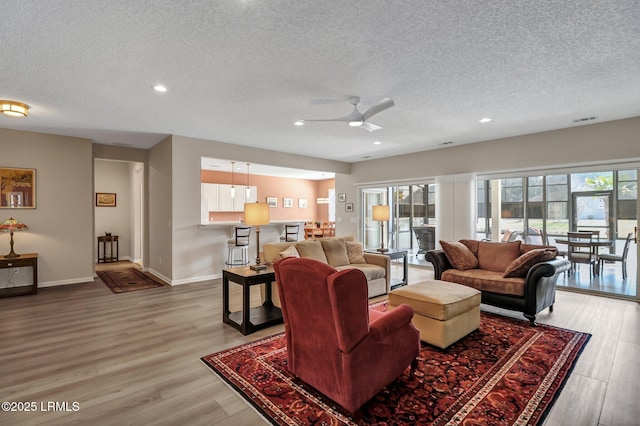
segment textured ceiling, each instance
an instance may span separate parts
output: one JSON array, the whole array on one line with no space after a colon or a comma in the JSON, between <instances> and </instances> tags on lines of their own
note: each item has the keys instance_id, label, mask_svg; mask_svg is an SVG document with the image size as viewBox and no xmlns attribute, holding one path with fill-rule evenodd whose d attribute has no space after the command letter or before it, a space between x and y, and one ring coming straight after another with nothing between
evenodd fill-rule
<instances>
[{"instance_id":1,"label":"textured ceiling","mask_svg":"<svg viewBox=\"0 0 640 426\"><path fill-rule=\"evenodd\" d=\"M446 141L461 144L580 125L574 119L596 117L591 123L640 116L640 1L574 1L558 0L428 1L208 0L103 0L2 1L0 99L16 99L32 106L28 119L0 118L0 127L85 137L96 142L150 148L169 133L350 162L436 148ZM292 126L297 119L342 117L351 112L348 96L362 96L361 112L387 95L397 104L369 120L384 128L372 133L340 123L310 123L301 127ZM159 95L150 87L158 82L166 85L169 91ZM478 123L483 116L495 119L488 124Z\"/></svg>"}]
</instances>

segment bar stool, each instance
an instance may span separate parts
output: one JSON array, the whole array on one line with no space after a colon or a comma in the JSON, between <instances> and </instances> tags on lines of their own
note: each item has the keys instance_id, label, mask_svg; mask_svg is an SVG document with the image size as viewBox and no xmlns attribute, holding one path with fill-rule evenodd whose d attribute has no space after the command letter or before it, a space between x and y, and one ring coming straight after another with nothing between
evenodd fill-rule
<instances>
[{"instance_id":1,"label":"bar stool","mask_svg":"<svg viewBox=\"0 0 640 426\"><path fill-rule=\"evenodd\" d=\"M235 227L233 238L228 240L228 259L226 263L228 265L245 265L249 264L249 259L248 252L251 228L252 227ZM237 250L240 250L241 260L239 261L235 259L235 254Z\"/></svg>"},{"instance_id":2,"label":"bar stool","mask_svg":"<svg viewBox=\"0 0 640 426\"><path fill-rule=\"evenodd\" d=\"M293 242L298 241L299 227L298 223L294 225L290 224L286 224L285 227L285 231L284 235L280 237L280 241L283 242Z\"/></svg>"}]
</instances>

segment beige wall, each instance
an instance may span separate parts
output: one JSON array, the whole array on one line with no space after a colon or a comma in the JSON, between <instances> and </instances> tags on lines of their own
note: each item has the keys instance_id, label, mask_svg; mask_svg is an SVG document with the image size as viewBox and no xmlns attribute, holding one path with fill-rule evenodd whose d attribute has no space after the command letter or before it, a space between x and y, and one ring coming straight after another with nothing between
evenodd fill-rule
<instances>
[{"instance_id":1,"label":"beige wall","mask_svg":"<svg viewBox=\"0 0 640 426\"><path fill-rule=\"evenodd\" d=\"M517 171L558 167L570 165L626 162L640 160L640 117L521 136L463 145L363 162L353 163L351 171L355 183L359 184L424 178L448 175L505 171Z\"/></svg>"},{"instance_id":2,"label":"beige wall","mask_svg":"<svg viewBox=\"0 0 640 426\"><path fill-rule=\"evenodd\" d=\"M227 241L232 233L232 227L200 229L200 176L201 156L293 168L345 173L350 170L350 165L346 163L247 147L173 135L170 139L173 147L172 163L173 213L172 241L173 257L172 283L177 284L220 277L227 255ZM281 233L281 226L261 227L261 243L278 240ZM253 236L249 252L251 258L255 257L256 249ZM151 187L152 199L157 188ZM155 162L151 162L152 169Z\"/></svg>"},{"instance_id":3,"label":"beige wall","mask_svg":"<svg viewBox=\"0 0 640 426\"><path fill-rule=\"evenodd\" d=\"M52 285L92 281L94 272L93 255L96 244L93 227L93 165L91 140L12 130L0 129L0 167L36 168L36 192L37 204L35 209L0 209L0 219L4 220L12 216L27 224L30 230L15 234L15 252L20 253L38 252L39 281L40 287ZM9 253L9 234L0 234L0 254Z\"/></svg>"},{"instance_id":4,"label":"beige wall","mask_svg":"<svg viewBox=\"0 0 640 426\"><path fill-rule=\"evenodd\" d=\"M149 242L148 249L148 267L153 273L170 283L173 271L173 252L172 247L173 223L172 198L174 190L172 174L173 170L172 162L173 148L172 137L168 137L150 150L149 157L149 191L148 238ZM199 211L199 203L193 205L193 209Z\"/></svg>"}]
</instances>

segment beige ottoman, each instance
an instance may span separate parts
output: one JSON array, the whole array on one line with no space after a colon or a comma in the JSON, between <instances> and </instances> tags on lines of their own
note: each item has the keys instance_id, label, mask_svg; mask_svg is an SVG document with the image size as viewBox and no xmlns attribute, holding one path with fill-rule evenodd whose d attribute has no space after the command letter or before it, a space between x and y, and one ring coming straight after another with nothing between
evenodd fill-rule
<instances>
[{"instance_id":1,"label":"beige ottoman","mask_svg":"<svg viewBox=\"0 0 640 426\"><path fill-rule=\"evenodd\" d=\"M388 299L389 308L392 309L402 304L409 304L414 310L413 324L420 332L420 340L441 348L445 348L478 328L480 323L480 307L481 295L480 291L467 286L436 280L427 280L422 282L401 287L390 292Z\"/></svg>"}]
</instances>

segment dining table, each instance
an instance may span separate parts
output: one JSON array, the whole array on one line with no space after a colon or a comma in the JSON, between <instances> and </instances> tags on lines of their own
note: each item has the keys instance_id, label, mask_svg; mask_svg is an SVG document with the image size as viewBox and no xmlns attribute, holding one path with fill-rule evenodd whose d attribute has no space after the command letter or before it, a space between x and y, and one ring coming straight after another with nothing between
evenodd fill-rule
<instances>
[{"instance_id":1,"label":"dining table","mask_svg":"<svg viewBox=\"0 0 640 426\"><path fill-rule=\"evenodd\" d=\"M595 254L596 258L596 262L593 269L595 275L600 274L596 267L598 254L600 247L613 247L615 244L615 240L606 239L598 238L593 238L590 242L584 241L573 241L572 244L577 247L583 247L587 248ZM561 237L559 238L555 238L555 242L558 244L566 244L570 243L568 237Z\"/></svg>"}]
</instances>

